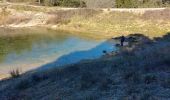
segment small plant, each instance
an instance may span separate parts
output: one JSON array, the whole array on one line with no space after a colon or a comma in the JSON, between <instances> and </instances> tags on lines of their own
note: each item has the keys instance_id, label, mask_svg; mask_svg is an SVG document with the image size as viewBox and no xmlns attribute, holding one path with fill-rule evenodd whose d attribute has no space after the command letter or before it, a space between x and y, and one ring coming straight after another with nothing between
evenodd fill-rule
<instances>
[{"instance_id":1,"label":"small plant","mask_svg":"<svg viewBox=\"0 0 170 100\"><path fill-rule=\"evenodd\" d=\"M49 6L59 6L72 7L86 7L86 2L85 2L81 0L45 0L43 1L44 5Z\"/></svg>"},{"instance_id":2,"label":"small plant","mask_svg":"<svg viewBox=\"0 0 170 100\"><path fill-rule=\"evenodd\" d=\"M15 69L17 70L12 70L10 73L10 74L12 78L16 78L20 76L21 73L19 69Z\"/></svg>"}]
</instances>

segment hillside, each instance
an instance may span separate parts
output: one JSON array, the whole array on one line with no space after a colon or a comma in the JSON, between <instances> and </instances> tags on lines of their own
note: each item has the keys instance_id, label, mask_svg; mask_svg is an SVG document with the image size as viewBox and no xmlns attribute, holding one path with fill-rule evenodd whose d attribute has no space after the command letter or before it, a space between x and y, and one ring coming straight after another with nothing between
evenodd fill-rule
<instances>
[{"instance_id":1,"label":"hillside","mask_svg":"<svg viewBox=\"0 0 170 100\"><path fill-rule=\"evenodd\" d=\"M24 3L37 5L48 6L53 6L72 7L76 7L77 9L77 7L81 8L79 7L88 8L149 8L147 7L151 8L168 7L170 6L170 1L168 0L0 0L0 2L2 1L16 3Z\"/></svg>"},{"instance_id":2,"label":"hillside","mask_svg":"<svg viewBox=\"0 0 170 100\"><path fill-rule=\"evenodd\" d=\"M28 27L43 27L55 30L59 30L68 31L74 33L80 33L86 35L90 34L91 33L96 35L97 36L104 36L106 37L119 36L123 34L126 35L133 33L139 33L137 32L143 33L143 34L152 38L153 37L161 36L165 33L169 31L170 23L170 9L166 8L144 8L132 9L134 8L128 9L100 9L102 8L95 9L73 8L50 7L46 7L30 5L20 4L9 4L5 10L3 6L0 7L0 26L3 27L15 28Z\"/></svg>"},{"instance_id":3,"label":"hillside","mask_svg":"<svg viewBox=\"0 0 170 100\"><path fill-rule=\"evenodd\" d=\"M105 39L109 39L109 41L121 41L119 36L124 35L126 38L126 46L122 47L118 45L118 51L105 54L100 58L92 60L84 60L76 64L73 64L56 68L53 64L49 64L51 69L43 70L37 69L21 74L15 75L0 81L0 100L169 100L170 98L170 21L170 8L140 8L136 9L132 8L130 9L120 8L116 9L102 8L79 8L51 7L44 6L30 5L23 3L7 3L9 4L0 3L0 27L7 28L18 28L31 27L65 31L69 33L73 33L77 35L82 35ZM89 7L111 7L112 5L109 0L99 0L97 1L87 0ZM9 34L8 32L5 34L0 34L6 36L10 43L13 45L11 40L7 37ZM14 35L15 33L9 32Z\"/></svg>"},{"instance_id":4,"label":"hillside","mask_svg":"<svg viewBox=\"0 0 170 100\"><path fill-rule=\"evenodd\" d=\"M115 54L111 55L106 55L99 59L84 62L60 68L50 69L45 71L37 72L35 71L26 73L17 78L8 79L6 80L0 81L0 99L3 100L111 100L109 99L118 100L166 100L170 99L170 67L170 53L169 55L170 47L170 33L166 33L168 34L160 38L156 38L152 40L140 34L130 35L128 40L131 45L121 48L119 52Z\"/></svg>"}]
</instances>

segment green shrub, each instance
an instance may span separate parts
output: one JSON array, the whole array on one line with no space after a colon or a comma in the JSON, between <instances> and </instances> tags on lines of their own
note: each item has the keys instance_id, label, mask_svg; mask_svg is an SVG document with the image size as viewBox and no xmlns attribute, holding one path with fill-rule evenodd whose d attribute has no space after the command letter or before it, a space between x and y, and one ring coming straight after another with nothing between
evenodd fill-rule
<instances>
[{"instance_id":1,"label":"green shrub","mask_svg":"<svg viewBox=\"0 0 170 100\"><path fill-rule=\"evenodd\" d=\"M137 6L137 1L135 0L116 0L116 7L119 8L136 8Z\"/></svg>"},{"instance_id":2,"label":"green shrub","mask_svg":"<svg viewBox=\"0 0 170 100\"><path fill-rule=\"evenodd\" d=\"M168 0L158 0L160 1L156 0L116 0L116 7L119 8L129 8L144 7L159 7L168 6L170 3L170 1Z\"/></svg>"},{"instance_id":3,"label":"green shrub","mask_svg":"<svg viewBox=\"0 0 170 100\"><path fill-rule=\"evenodd\" d=\"M86 3L84 1L80 0L44 0L43 3L44 5L51 6L59 6L72 7L86 7Z\"/></svg>"},{"instance_id":4,"label":"green shrub","mask_svg":"<svg viewBox=\"0 0 170 100\"><path fill-rule=\"evenodd\" d=\"M43 4L46 6L52 6L56 5L56 1L54 0L43 0Z\"/></svg>"},{"instance_id":5,"label":"green shrub","mask_svg":"<svg viewBox=\"0 0 170 100\"><path fill-rule=\"evenodd\" d=\"M58 5L62 6L73 7L85 7L85 5L86 7L85 2L78 0L62 0L60 4Z\"/></svg>"}]
</instances>

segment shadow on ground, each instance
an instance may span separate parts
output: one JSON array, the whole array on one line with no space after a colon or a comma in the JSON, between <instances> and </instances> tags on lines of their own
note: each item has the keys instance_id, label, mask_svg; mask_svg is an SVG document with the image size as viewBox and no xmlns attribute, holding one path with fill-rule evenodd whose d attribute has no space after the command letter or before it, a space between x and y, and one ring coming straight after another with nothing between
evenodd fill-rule
<instances>
[{"instance_id":1,"label":"shadow on ground","mask_svg":"<svg viewBox=\"0 0 170 100\"><path fill-rule=\"evenodd\" d=\"M106 41L105 41L93 48L85 51L78 51L72 52L66 55L64 55L60 57L53 62L46 64L38 68L38 70L42 70L51 68L58 67L66 65L74 64L79 62L80 61L90 60L98 58L102 56L103 55L104 55L103 51L106 50L104 51L111 52L116 51L117 47L116 49L115 44L111 39Z\"/></svg>"},{"instance_id":2,"label":"shadow on ground","mask_svg":"<svg viewBox=\"0 0 170 100\"><path fill-rule=\"evenodd\" d=\"M119 52L113 56L107 56L96 60L92 60L86 63L78 63L61 68L55 68L34 73L28 73L24 74L17 78L13 78L6 80L0 81L0 99L5 100L42 100L40 99L47 100L111 100L169 100L170 98L170 52L170 33L168 33L164 36L159 38L150 39L145 36L138 34L131 35L126 37L129 44L124 47L120 47ZM67 58L68 54L55 61L59 62ZM76 57L74 52L68 55L71 56ZM89 51L93 51L93 49Z\"/></svg>"}]
</instances>

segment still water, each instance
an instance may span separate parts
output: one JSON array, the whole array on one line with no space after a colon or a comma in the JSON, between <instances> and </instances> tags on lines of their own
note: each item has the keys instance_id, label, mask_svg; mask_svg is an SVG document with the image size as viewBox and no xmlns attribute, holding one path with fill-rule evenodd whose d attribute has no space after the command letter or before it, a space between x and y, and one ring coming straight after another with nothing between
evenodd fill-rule
<instances>
[{"instance_id":1,"label":"still water","mask_svg":"<svg viewBox=\"0 0 170 100\"><path fill-rule=\"evenodd\" d=\"M90 37L85 36L75 35L65 32L54 31L46 29L4 29L0 28L0 76L1 76L8 73L12 70L19 69L23 71L27 71L32 69L41 68L55 67L74 63L86 59L92 59L100 57L100 56L104 54L102 52L103 50L112 51L116 49L113 44L109 41L106 41L106 39L97 39Z\"/></svg>"}]
</instances>

